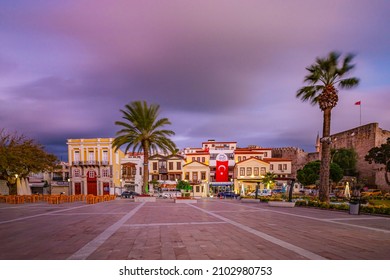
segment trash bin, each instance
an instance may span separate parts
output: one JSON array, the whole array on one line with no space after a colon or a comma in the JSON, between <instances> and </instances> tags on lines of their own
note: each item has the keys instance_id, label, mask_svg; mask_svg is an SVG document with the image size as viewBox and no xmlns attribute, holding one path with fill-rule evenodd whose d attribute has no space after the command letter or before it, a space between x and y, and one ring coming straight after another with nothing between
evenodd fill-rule
<instances>
[{"instance_id":1,"label":"trash bin","mask_svg":"<svg viewBox=\"0 0 390 280\"><path fill-rule=\"evenodd\" d=\"M354 215L359 215L360 213L360 197L351 197L350 201L349 202L349 214Z\"/></svg>"}]
</instances>

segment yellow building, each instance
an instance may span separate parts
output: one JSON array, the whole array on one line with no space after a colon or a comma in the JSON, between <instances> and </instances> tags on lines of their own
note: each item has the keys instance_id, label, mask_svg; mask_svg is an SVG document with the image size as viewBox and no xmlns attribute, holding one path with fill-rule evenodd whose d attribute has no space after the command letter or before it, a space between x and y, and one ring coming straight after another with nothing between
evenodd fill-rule
<instances>
[{"instance_id":1,"label":"yellow building","mask_svg":"<svg viewBox=\"0 0 390 280\"><path fill-rule=\"evenodd\" d=\"M234 185L235 192L244 195L251 192L255 191L257 183L259 183L260 189L264 188L263 184L260 183L263 177L266 173L270 171L270 164L267 162L254 157L250 157L252 158L246 159L236 163L234 170L234 175L235 179L234 181Z\"/></svg>"},{"instance_id":2,"label":"yellow building","mask_svg":"<svg viewBox=\"0 0 390 280\"><path fill-rule=\"evenodd\" d=\"M92 139L68 139L67 143L68 147L68 157L70 169L70 178L71 194L92 194L97 195L114 194L115 188L120 186L121 166L121 159L124 158L124 153L120 150L115 151L112 147L113 138L94 138Z\"/></svg>"},{"instance_id":3,"label":"yellow building","mask_svg":"<svg viewBox=\"0 0 390 280\"><path fill-rule=\"evenodd\" d=\"M210 167L206 164L196 161L192 161L183 166L183 170L184 180L188 181L192 187L192 195L195 197L207 197L209 194L209 186L208 181L210 177Z\"/></svg>"}]
</instances>

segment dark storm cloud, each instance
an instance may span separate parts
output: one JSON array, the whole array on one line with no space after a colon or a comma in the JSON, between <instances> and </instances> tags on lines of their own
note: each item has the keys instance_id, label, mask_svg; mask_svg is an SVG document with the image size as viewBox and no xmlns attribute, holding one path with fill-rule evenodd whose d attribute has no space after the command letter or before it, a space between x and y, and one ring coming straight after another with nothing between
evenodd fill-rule
<instances>
[{"instance_id":1,"label":"dark storm cloud","mask_svg":"<svg viewBox=\"0 0 390 280\"><path fill-rule=\"evenodd\" d=\"M386 34L390 24L388 16L389 3L385 1L368 2L342 1L185 1L85 1L47 2L32 3L28 1L0 4L1 27L0 32L4 42L0 46L0 120L3 127L16 129L38 138L57 152L61 140L66 149L66 138L97 137L113 137L118 128L113 123L121 118L120 110L127 102L142 100L161 105L161 115L169 118L176 133L175 140L179 147L199 146L202 141L209 139L238 141L240 146L255 144L263 146L298 146L311 150L318 131L322 131L322 114L320 110L295 98L296 90L303 85L305 70L318 56L324 56L331 50L356 53L357 69L353 74L361 78L362 82L359 88L341 94L339 104L333 113L332 130L339 131L356 125L357 108L353 106L355 101L362 100L365 121L378 121L382 127L389 129L390 121L384 105L389 98L389 38Z\"/></svg>"}]
</instances>

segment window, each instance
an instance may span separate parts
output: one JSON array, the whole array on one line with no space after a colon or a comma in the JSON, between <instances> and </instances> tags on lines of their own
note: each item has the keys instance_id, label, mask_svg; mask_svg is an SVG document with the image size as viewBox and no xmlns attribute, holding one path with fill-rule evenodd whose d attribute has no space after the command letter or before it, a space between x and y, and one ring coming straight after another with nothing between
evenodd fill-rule
<instances>
[{"instance_id":1,"label":"window","mask_svg":"<svg viewBox=\"0 0 390 280\"><path fill-rule=\"evenodd\" d=\"M254 167L254 176L259 176L259 167Z\"/></svg>"},{"instance_id":2,"label":"window","mask_svg":"<svg viewBox=\"0 0 390 280\"><path fill-rule=\"evenodd\" d=\"M80 160L80 152L78 151L74 151L74 160L75 162L79 162Z\"/></svg>"},{"instance_id":3,"label":"window","mask_svg":"<svg viewBox=\"0 0 390 280\"><path fill-rule=\"evenodd\" d=\"M267 157L267 152L264 152L264 157Z\"/></svg>"},{"instance_id":4,"label":"window","mask_svg":"<svg viewBox=\"0 0 390 280\"><path fill-rule=\"evenodd\" d=\"M108 168L106 168L102 170L102 176L105 177L109 177L110 175L110 169Z\"/></svg>"},{"instance_id":5,"label":"window","mask_svg":"<svg viewBox=\"0 0 390 280\"><path fill-rule=\"evenodd\" d=\"M142 167L140 167L139 170L139 174L142 175Z\"/></svg>"},{"instance_id":6,"label":"window","mask_svg":"<svg viewBox=\"0 0 390 280\"><path fill-rule=\"evenodd\" d=\"M270 170L273 170L273 164L270 164Z\"/></svg>"},{"instance_id":7,"label":"window","mask_svg":"<svg viewBox=\"0 0 390 280\"><path fill-rule=\"evenodd\" d=\"M76 168L75 170L74 168L73 176L76 177L80 177L81 175L80 169Z\"/></svg>"},{"instance_id":8,"label":"window","mask_svg":"<svg viewBox=\"0 0 390 280\"><path fill-rule=\"evenodd\" d=\"M240 167L240 176L245 176L245 168L244 167Z\"/></svg>"},{"instance_id":9,"label":"window","mask_svg":"<svg viewBox=\"0 0 390 280\"><path fill-rule=\"evenodd\" d=\"M247 174L245 175L250 176L252 175L252 168L251 167L247 167Z\"/></svg>"},{"instance_id":10,"label":"window","mask_svg":"<svg viewBox=\"0 0 390 280\"><path fill-rule=\"evenodd\" d=\"M241 156L238 156L238 160L240 163L241 159Z\"/></svg>"},{"instance_id":11,"label":"window","mask_svg":"<svg viewBox=\"0 0 390 280\"><path fill-rule=\"evenodd\" d=\"M169 170L173 170L174 168L173 169L174 164L173 166L174 163L173 162L169 162Z\"/></svg>"},{"instance_id":12,"label":"window","mask_svg":"<svg viewBox=\"0 0 390 280\"><path fill-rule=\"evenodd\" d=\"M195 161L195 157L192 157L192 161Z\"/></svg>"},{"instance_id":13,"label":"window","mask_svg":"<svg viewBox=\"0 0 390 280\"><path fill-rule=\"evenodd\" d=\"M177 162L176 164L176 168L177 170L181 170L181 162Z\"/></svg>"},{"instance_id":14,"label":"window","mask_svg":"<svg viewBox=\"0 0 390 280\"><path fill-rule=\"evenodd\" d=\"M94 152L93 151L89 151L88 154L88 160L89 162L93 162L94 160Z\"/></svg>"},{"instance_id":15,"label":"window","mask_svg":"<svg viewBox=\"0 0 390 280\"><path fill-rule=\"evenodd\" d=\"M201 172L201 180L206 180L206 172Z\"/></svg>"},{"instance_id":16,"label":"window","mask_svg":"<svg viewBox=\"0 0 390 280\"><path fill-rule=\"evenodd\" d=\"M202 157L202 163L206 162L205 161L205 157Z\"/></svg>"},{"instance_id":17,"label":"window","mask_svg":"<svg viewBox=\"0 0 390 280\"><path fill-rule=\"evenodd\" d=\"M199 193L200 191L200 187L198 186L196 186L196 192Z\"/></svg>"},{"instance_id":18,"label":"window","mask_svg":"<svg viewBox=\"0 0 390 280\"><path fill-rule=\"evenodd\" d=\"M200 157L197 157L197 161L200 162Z\"/></svg>"},{"instance_id":19,"label":"window","mask_svg":"<svg viewBox=\"0 0 390 280\"><path fill-rule=\"evenodd\" d=\"M108 162L108 151L106 150L104 150L102 154L102 161L106 163Z\"/></svg>"},{"instance_id":20,"label":"window","mask_svg":"<svg viewBox=\"0 0 390 280\"><path fill-rule=\"evenodd\" d=\"M88 177L91 178L95 178L95 171L92 170L88 172Z\"/></svg>"},{"instance_id":21,"label":"window","mask_svg":"<svg viewBox=\"0 0 390 280\"><path fill-rule=\"evenodd\" d=\"M153 171L157 171L158 167L157 169L157 162L153 162Z\"/></svg>"},{"instance_id":22,"label":"window","mask_svg":"<svg viewBox=\"0 0 390 280\"><path fill-rule=\"evenodd\" d=\"M198 172L192 172L192 180L193 182L197 182L198 180Z\"/></svg>"},{"instance_id":23,"label":"window","mask_svg":"<svg viewBox=\"0 0 390 280\"><path fill-rule=\"evenodd\" d=\"M283 170L287 170L287 164L283 164Z\"/></svg>"},{"instance_id":24,"label":"window","mask_svg":"<svg viewBox=\"0 0 390 280\"><path fill-rule=\"evenodd\" d=\"M185 175L185 180L189 180L189 172L186 172Z\"/></svg>"},{"instance_id":25,"label":"window","mask_svg":"<svg viewBox=\"0 0 390 280\"><path fill-rule=\"evenodd\" d=\"M246 156L243 156L243 160L246 160Z\"/></svg>"},{"instance_id":26,"label":"window","mask_svg":"<svg viewBox=\"0 0 390 280\"><path fill-rule=\"evenodd\" d=\"M260 175L265 175L266 173L266 168L265 167L261 167L260 173L262 174Z\"/></svg>"},{"instance_id":27,"label":"window","mask_svg":"<svg viewBox=\"0 0 390 280\"><path fill-rule=\"evenodd\" d=\"M278 170L282 170L282 164L278 164Z\"/></svg>"}]
</instances>

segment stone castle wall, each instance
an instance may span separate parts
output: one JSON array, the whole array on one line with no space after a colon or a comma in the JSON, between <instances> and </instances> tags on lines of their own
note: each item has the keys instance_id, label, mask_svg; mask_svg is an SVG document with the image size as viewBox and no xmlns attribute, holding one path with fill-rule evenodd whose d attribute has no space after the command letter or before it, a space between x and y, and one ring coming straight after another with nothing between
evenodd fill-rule
<instances>
[{"instance_id":1,"label":"stone castle wall","mask_svg":"<svg viewBox=\"0 0 390 280\"><path fill-rule=\"evenodd\" d=\"M384 181L384 172L381 165L374 164L370 164L364 159L369 150L374 147L379 146L384 143L385 143L387 138L390 137L390 132L379 128L378 123L372 123L358 127L342 132L331 135L332 140L331 147L333 149L348 148L353 148L356 152L358 156L357 163L357 169L359 173L358 178L365 183L369 185L376 185L379 187L384 189L389 188Z\"/></svg>"},{"instance_id":2,"label":"stone castle wall","mask_svg":"<svg viewBox=\"0 0 390 280\"><path fill-rule=\"evenodd\" d=\"M358 156L357 163L357 169L359 173L358 180L369 186L376 186L385 191L390 191L390 187L386 184L385 177L384 166L376 164L369 164L364 158L370 149L386 142L386 139L390 137L390 131L384 130L379 127L378 123L372 123L331 135L332 140L331 149L349 148L353 148L356 152ZM296 177L296 172L309 162L313 161L320 160L320 153L316 152L310 153L305 153L302 149L294 147L285 147L283 148L273 148L272 151L273 157L280 158L286 158L292 160L292 176Z\"/></svg>"}]
</instances>

